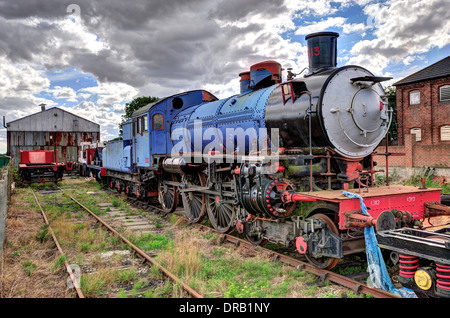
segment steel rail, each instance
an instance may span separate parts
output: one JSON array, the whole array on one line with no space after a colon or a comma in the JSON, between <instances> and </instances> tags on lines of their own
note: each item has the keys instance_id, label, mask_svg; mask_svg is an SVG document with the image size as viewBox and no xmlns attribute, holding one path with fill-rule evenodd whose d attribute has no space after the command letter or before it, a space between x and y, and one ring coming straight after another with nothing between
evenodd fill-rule
<instances>
[{"instance_id":1,"label":"steel rail","mask_svg":"<svg viewBox=\"0 0 450 318\"><path fill-rule=\"evenodd\" d=\"M362 293L369 294L376 298L402 298L399 296L377 288L372 288L351 278L337 274L333 272L317 268L311 264L282 254L260 246L257 247L261 249L267 253L272 255L277 259L282 262L295 267L299 269L303 269L313 274L317 275L321 279L326 279L337 284L350 289L356 293L354 294ZM190 222L186 217L186 219L189 223L202 229L212 231L222 236L223 241L227 241L236 245L242 245L248 248L254 248L255 246L250 242L236 237L229 234L223 234L215 231L215 229L202 224ZM165 212L165 211L153 205L146 205L150 208ZM185 218L182 214L181 216Z\"/></svg>"},{"instance_id":2,"label":"steel rail","mask_svg":"<svg viewBox=\"0 0 450 318\"><path fill-rule=\"evenodd\" d=\"M178 284L181 285L184 290L195 298L204 298L203 296L182 281L168 270L161 265L155 260L148 255L143 251L136 246L108 224L101 219L81 203L71 196L63 192L64 195L66 195L79 205L95 218L99 222L103 225L109 230L120 238L136 252L140 256L151 263L151 264L155 266L165 275Z\"/></svg>"},{"instance_id":3,"label":"steel rail","mask_svg":"<svg viewBox=\"0 0 450 318\"><path fill-rule=\"evenodd\" d=\"M277 259L282 262L295 267L299 269L303 269L320 277L320 279L327 279L332 282L336 283L352 290L357 294L362 293L369 294L377 298L401 298L401 297L377 288L372 288L364 284L347 277L337 274L336 273L318 268L309 263L304 262L260 246L257 247L272 255ZM252 248L256 247L252 243L228 234L222 234L222 241L228 241L237 245L242 245L248 248ZM213 228L197 223L196 226L206 230L215 231Z\"/></svg>"},{"instance_id":4,"label":"steel rail","mask_svg":"<svg viewBox=\"0 0 450 318\"><path fill-rule=\"evenodd\" d=\"M33 189L31 189L33 195L40 209L45 222L48 226L48 229L52 236L57 248L61 255L65 257L65 255L56 237L54 232L51 227L46 215ZM71 280L76 291L78 297L81 298L85 298L80 287L76 278L73 273L71 268L66 259L64 262L64 264L67 272L70 277Z\"/></svg>"}]
</instances>

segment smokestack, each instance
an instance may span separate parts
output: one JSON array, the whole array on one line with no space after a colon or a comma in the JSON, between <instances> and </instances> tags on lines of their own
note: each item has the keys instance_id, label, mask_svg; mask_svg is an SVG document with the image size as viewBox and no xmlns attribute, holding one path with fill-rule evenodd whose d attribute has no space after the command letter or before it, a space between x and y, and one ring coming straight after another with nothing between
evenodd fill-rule
<instances>
[{"instance_id":1,"label":"smokestack","mask_svg":"<svg viewBox=\"0 0 450 318\"><path fill-rule=\"evenodd\" d=\"M41 106L41 111L45 111L46 107L45 108L46 104L41 104L38 106Z\"/></svg>"},{"instance_id":2,"label":"smokestack","mask_svg":"<svg viewBox=\"0 0 450 318\"><path fill-rule=\"evenodd\" d=\"M250 71L246 71L239 74L240 78L240 94L243 94L251 90L249 87L250 83Z\"/></svg>"},{"instance_id":3,"label":"smokestack","mask_svg":"<svg viewBox=\"0 0 450 318\"><path fill-rule=\"evenodd\" d=\"M314 73L320 70L336 67L337 63L337 39L339 36L339 34L334 32L319 32L306 35L305 40L307 41L309 64L309 74Z\"/></svg>"}]
</instances>

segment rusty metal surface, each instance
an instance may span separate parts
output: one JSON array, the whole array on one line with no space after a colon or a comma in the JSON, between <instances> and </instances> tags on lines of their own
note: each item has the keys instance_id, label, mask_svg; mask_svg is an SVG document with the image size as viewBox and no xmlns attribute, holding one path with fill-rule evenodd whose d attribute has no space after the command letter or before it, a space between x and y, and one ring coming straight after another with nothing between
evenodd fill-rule
<instances>
[{"instance_id":1,"label":"rusty metal surface","mask_svg":"<svg viewBox=\"0 0 450 318\"><path fill-rule=\"evenodd\" d=\"M357 193L359 195L363 198L368 198L382 196L389 196L393 194L397 194L420 193L427 192L440 191L441 189L432 188L424 189L419 189L418 187L397 185L393 185L391 186L387 186L370 188L369 192L358 192L358 189L348 189L349 192ZM319 198L322 200L336 202L347 200L352 200L352 198L347 197L342 194L342 191L330 190L325 191L309 192L299 192L299 194L312 197Z\"/></svg>"},{"instance_id":2,"label":"rusty metal surface","mask_svg":"<svg viewBox=\"0 0 450 318\"><path fill-rule=\"evenodd\" d=\"M58 162L77 161L80 148L78 146L81 141L93 142L100 141L100 125L59 108L54 107L7 123L7 149L8 155L14 158L16 165L20 158L20 150L51 150L58 149Z\"/></svg>"},{"instance_id":3,"label":"rusty metal surface","mask_svg":"<svg viewBox=\"0 0 450 318\"><path fill-rule=\"evenodd\" d=\"M16 158L15 162L20 161L20 150L55 150L55 145L58 152L58 162L78 161L78 154L81 149L78 145L79 145L81 141L93 142L100 141L100 132L36 132L14 131L10 131L8 134L8 147L11 157Z\"/></svg>"}]
</instances>

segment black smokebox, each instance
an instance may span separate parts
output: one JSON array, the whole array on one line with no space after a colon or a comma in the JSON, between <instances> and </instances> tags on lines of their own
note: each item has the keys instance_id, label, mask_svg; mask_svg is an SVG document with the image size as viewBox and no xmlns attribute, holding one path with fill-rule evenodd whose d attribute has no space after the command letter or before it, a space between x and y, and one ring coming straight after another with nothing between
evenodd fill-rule
<instances>
[{"instance_id":1,"label":"black smokebox","mask_svg":"<svg viewBox=\"0 0 450 318\"><path fill-rule=\"evenodd\" d=\"M323 69L332 68L336 67L337 63L336 61L337 57L337 39L339 36L339 34L334 32L319 32L306 35L305 40L307 41L309 64L309 72L314 73Z\"/></svg>"}]
</instances>

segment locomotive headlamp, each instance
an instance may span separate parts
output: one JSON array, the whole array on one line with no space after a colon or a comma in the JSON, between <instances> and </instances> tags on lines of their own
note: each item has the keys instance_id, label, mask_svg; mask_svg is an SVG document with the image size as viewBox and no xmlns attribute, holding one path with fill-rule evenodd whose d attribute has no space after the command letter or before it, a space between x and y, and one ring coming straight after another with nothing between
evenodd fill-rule
<instances>
[{"instance_id":1,"label":"locomotive headlamp","mask_svg":"<svg viewBox=\"0 0 450 318\"><path fill-rule=\"evenodd\" d=\"M428 290L431 288L433 281L432 274L430 270L430 268L419 268L416 272L414 276L414 280L417 286L423 290Z\"/></svg>"}]
</instances>

